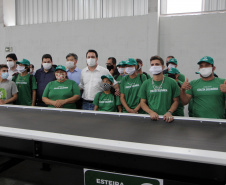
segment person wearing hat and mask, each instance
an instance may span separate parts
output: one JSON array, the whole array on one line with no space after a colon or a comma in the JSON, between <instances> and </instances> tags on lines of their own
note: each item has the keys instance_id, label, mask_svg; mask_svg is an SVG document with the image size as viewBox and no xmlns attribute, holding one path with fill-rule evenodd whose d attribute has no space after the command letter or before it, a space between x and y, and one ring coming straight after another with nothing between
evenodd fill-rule
<instances>
[{"instance_id":1,"label":"person wearing hat and mask","mask_svg":"<svg viewBox=\"0 0 226 185\"><path fill-rule=\"evenodd\" d=\"M163 115L163 120L166 122L172 122L174 119L173 115L172 115L177 108L179 103L180 90L178 85L174 79L173 81L173 79L163 75L164 63L163 59L161 57L157 56L153 56L150 60L150 64L151 66L150 71L153 75L153 78L149 79L142 84L139 94L139 96L141 99L141 106L143 110L149 114L152 120L159 120L159 115Z\"/></svg>"},{"instance_id":2,"label":"person wearing hat and mask","mask_svg":"<svg viewBox=\"0 0 226 185\"><path fill-rule=\"evenodd\" d=\"M147 79L151 78L151 76L145 72L142 71L143 63L141 59L136 59L138 66L137 70L138 74L144 74L145 75Z\"/></svg>"},{"instance_id":3,"label":"person wearing hat and mask","mask_svg":"<svg viewBox=\"0 0 226 185\"><path fill-rule=\"evenodd\" d=\"M145 80L147 80L146 76L143 73L142 75L138 74L136 70L138 66L136 60L132 58L129 58L126 62L126 66L125 71L128 75L123 78L120 85L121 94L120 99L123 106L123 112L134 113L143 113L145 112L141 109L140 102L140 98L138 97L138 93L142 84Z\"/></svg>"},{"instance_id":4,"label":"person wearing hat and mask","mask_svg":"<svg viewBox=\"0 0 226 185\"><path fill-rule=\"evenodd\" d=\"M167 57L168 62L167 63L168 68L165 70L164 70L163 74L166 74L167 75L169 70L172 68L177 68L178 63L177 59L172 56L168 56L170 57ZM185 76L183 74L179 73L179 75L178 79L183 82L185 81ZM170 58L171 57L173 58Z\"/></svg>"},{"instance_id":5,"label":"person wearing hat and mask","mask_svg":"<svg viewBox=\"0 0 226 185\"><path fill-rule=\"evenodd\" d=\"M0 64L0 105L7 104L14 102L17 98L17 96L18 90L16 85L15 82L11 81L7 79L9 75L8 70L8 66L4 64Z\"/></svg>"},{"instance_id":6,"label":"person wearing hat and mask","mask_svg":"<svg viewBox=\"0 0 226 185\"><path fill-rule=\"evenodd\" d=\"M225 93L221 92L221 88L219 87L225 83L225 79L218 78L214 77L213 72L214 72L216 68L214 65L214 59L208 56L203 56L197 64L199 65L199 73L201 77L199 79L189 82L187 78L185 82L184 82L181 89L181 93L180 97L183 104L185 105L189 103L191 99L193 99L192 112L193 117L209 118L224 119L225 117L225 102L226 98Z\"/></svg>"},{"instance_id":7,"label":"person wearing hat and mask","mask_svg":"<svg viewBox=\"0 0 226 185\"><path fill-rule=\"evenodd\" d=\"M16 62L17 66L17 70L19 73L20 74L15 74L12 80L16 83L18 90L18 98L15 103L15 104L20 105L35 106L36 96L36 92L37 86L36 81L34 76L29 74L30 70L30 61L26 60L28 59L22 59L24 60L18 61Z\"/></svg>"},{"instance_id":8,"label":"person wearing hat and mask","mask_svg":"<svg viewBox=\"0 0 226 185\"><path fill-rule=\"evenodd\" d=\"M49 54L44 54L42 57L41 68L37 70L35 76L37 83L37 98L36 102L37 106L41 106L46 107L48 106L42 101L42 96L45 88L48 83L52 81L56 80L55 75L55 68L53 67L53 63L52 56Z\"/></svg>"},{"instance_id":9,"label":"person wearing hat and mask","mask_svg":"<svg viewBox=\"0 0 226 185\"><path fill-rule=\"evenodd\" d=\"M7 55L6 58L8 69L8 73L9 75L7 79L10 80L12 80L14 74L19 72L17 70L17 66L16 62L18 61L16 54L12 53L11 53Z\"/></svg>"},{"instance_id":10,"label":"person wearing hat and mask","mask_svg":"<svg viewBox=\"0 0 226 185\"><path fill-rule=\"evenodd\" d=\"M120 62L119 62L117 66L117 71L118 69L119 74L115 75L114 78L117 82L120 86L121 81L124 76L126 76L125 71L125 67L126 63L125 65L126 61L122 61Z\"/></svg>"},{"instance_id":11,"label":"person wearing hat and mask","mask_svg":"<svg viewBox=\"0 0 226 185\"><path fill-rule=\"evenodd\" d=\"M175 80L180 88L181 88L182 84L184 83L182 82L178 79L180 73L178 69L176 68L171 68L168 72L168 77L169 77ZM184 116L184 106L180 100L179 99L179 104L177 109L176 110L173 114L173 116Z\"/></svg>"},{"instance_id":12,"label":"person wearing hat and mask","mask_svg":"<svg viewBox=\"0 0 226 185\"><path fill-rule=\"evenodd\" d=\"M97 111L104 111L113 112L117 112L117 108L118 110L118 112L122 112L121 104L119 96L115 96L114 93L111 88L112 88L112 84L114 83L114 80L112 76L110 75L103 75L102 77L101 75L102 82L101 87L102 87L104 91L100 92L97 93L94 99L93 104L95 105L94 110Z\"/></svg>"},{"instance_id":13,"label":"person wearing hat and mask","mask_svg":"<svg viewBox=\"0 0 226 185\"><path fill-rule=\"evenodd\" d=\"M42 101L47 105L50 107L61 108L76 109L76 104L74 103L80 99L80 91L78 85L72 80L67 79L67 74L65 66L59 65L56 67L55 74L56 80L48 83L43 93Z\"/></svg>"},{"instance_id":14,"label":"person wearing hat and mask","mask_svg":"<svg viewBox=\"0 0 226 185\"><path fill-rule=\"evenodd\" d=\"M79 86L82 91L83 89L82 99L83 97L83 107L82 105L83 110L94 110L94 106L93 101L97 93L102 91L102 89L100 85L102 83L101 76L110 74L110 72L105 68L99 65L98 64L98 53L94 50L88 50L86 54L86 57L87 67L82 70L81 74L81 78ZM120 95L120 92L119 87L116 81L114 79L114 83L113 86L115 90L117 95Z\"/></svg>"}]
</instances>

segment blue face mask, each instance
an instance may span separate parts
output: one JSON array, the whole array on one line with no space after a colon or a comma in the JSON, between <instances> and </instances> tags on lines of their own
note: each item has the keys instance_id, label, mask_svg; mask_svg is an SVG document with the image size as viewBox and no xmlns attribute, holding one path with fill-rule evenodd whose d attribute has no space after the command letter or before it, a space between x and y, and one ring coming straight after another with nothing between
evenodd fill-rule
<instances>
[{"instance_id":1,"label":"blue face mask","mask_svg":"<svg viewBox=\"0 0 226 185\"><path fill-rule=\"evenodd\" d=\"M1 76L2 79L7 79L9 76L8 72L4 72L6 73L2 73Z\"/></svg>"}]
</instances>

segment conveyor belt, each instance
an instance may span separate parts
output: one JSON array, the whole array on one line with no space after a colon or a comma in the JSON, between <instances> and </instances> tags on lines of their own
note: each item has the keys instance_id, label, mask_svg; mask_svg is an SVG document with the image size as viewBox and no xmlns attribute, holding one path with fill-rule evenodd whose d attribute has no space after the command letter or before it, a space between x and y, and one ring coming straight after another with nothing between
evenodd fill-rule
<instances>
[{"instance_id":1,"label":"conveyor belt","mask_svg":"<svg viewBox=\"0 0 226 185\"><path fill-rule=\"evenodd\" d=\"M123 141L139 143L178 147L215 151L226 152L226 123L219 122L217 119L216 122L205 120L201 120L177 119L172 123L166 123L161 119L158 121L151 121L149 117L145 115L133 116L126 114L106 114L95 112L89 112L79 111L75 112L59 111L55 109L47 109L43 108L37 109L32 109L20 107L10 107L0 106L0 118L1 116L0 126L32 130L49 132L80 136Z\"/></svg>"}]
</instances>

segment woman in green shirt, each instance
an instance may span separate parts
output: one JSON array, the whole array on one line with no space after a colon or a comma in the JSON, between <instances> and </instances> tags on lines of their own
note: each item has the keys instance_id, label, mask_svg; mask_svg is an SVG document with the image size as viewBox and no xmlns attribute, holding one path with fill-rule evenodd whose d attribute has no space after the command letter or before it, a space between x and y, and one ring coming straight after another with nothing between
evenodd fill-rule
<instances>
[{"instance_id":1,"label":"woman in green shirt","mask_svg":"<svg viewBox=\"0 0 226 185\"><path fill-rule=\"evenodd\" d=\"M44 91L42 98L43 102L49 106L50 107L63 108L76 109L76 104L74 103L80 99L80 91L78 85L73 81L66 78L67 76L66 69L64 66L60 65L56 67L55 74L57 80L53 81L48 83Z\"/></svg>"},{"instance_id":2,"label":"woman in green shirt","mask_svg":"<svg viewBox=\"0 0 226 185\"><path fill-rule=\"evenodd\" d=\"M104 91L100 92L97 93L94 99L93 104L95 105L94 110L97 111L104 111L113 112L117 112L117 108L119 112L122 112L121 104L119 96L115 96L114 93L112 93L111 89L114 82L114 80L112 76L110 75L103 75L102 77L101 75L102 83L101 85Z\"/></svg>"}]
</instances>

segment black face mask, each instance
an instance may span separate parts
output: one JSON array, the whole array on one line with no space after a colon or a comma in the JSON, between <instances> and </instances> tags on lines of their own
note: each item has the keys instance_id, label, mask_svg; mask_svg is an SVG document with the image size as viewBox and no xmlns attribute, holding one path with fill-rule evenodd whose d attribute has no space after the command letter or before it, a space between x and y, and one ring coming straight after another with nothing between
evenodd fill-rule
<instances>
[{"instance_id":1,"label":"black face mask","mask_svg":"<svg viewBox=\"0 0 226 185\"><path fill-rule=\"evenodd\" d=\"M114 67L113 65L112 65L106 65L106 66L109 71L115 68Z\"/></svg>"},{"instance_id":2,"label":"black face mask","mask_svg":"<svg viewBox=\"0 0 226 185\"><path fill-rule=\"evenodd\" d=\"M169 77L173 79L176 79L176 75L172 74L168 74L168 78Z\"/></svg>"}]
</instances>

